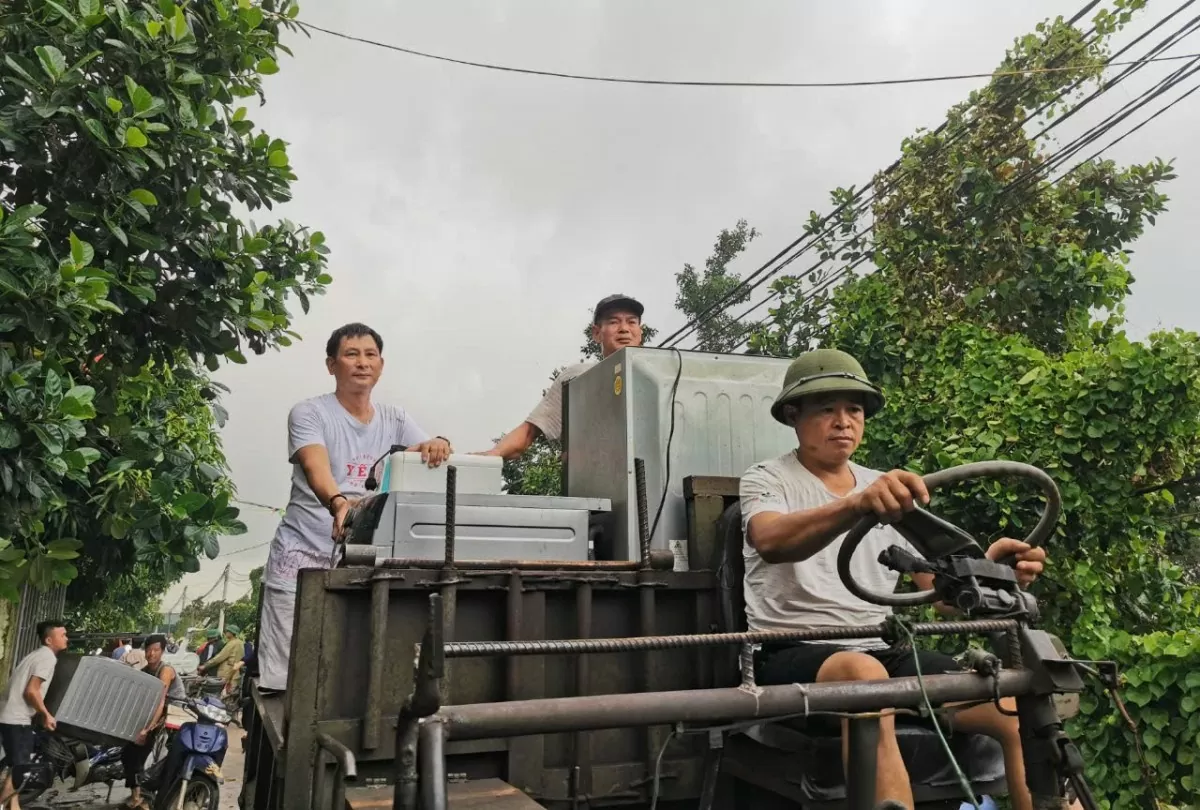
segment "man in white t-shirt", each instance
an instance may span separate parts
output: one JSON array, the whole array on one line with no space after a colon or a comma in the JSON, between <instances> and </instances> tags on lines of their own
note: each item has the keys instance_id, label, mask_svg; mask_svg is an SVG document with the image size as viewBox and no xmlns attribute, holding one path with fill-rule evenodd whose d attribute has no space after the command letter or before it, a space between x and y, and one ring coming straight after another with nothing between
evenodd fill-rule
<instances>
[{"instance_id":1,"label":"man in white t-shirt","mask_svg":"<svg viewBox=\"0 0 1200 810\"><path fill-rule=\"evenodd\" d=\"M917 553L890 524L930 497L920 476L898 469L884 474L849 461L862 440L865 420L883 407L883 397L854 358L838 350L822 349L803 354L792 363L771 412L778 421L795 429L799 447L786 455L754 465L741 479L740 495L745 537L745 607L750 631L874 624L884 621L892 609L862 601L846 590L837 573L837 557L844 534L865 515L875 513L881 523L865 537L851 564L855 579L866 589L878 592L894 591L900 575L878 563L879 552L893 544ZM880 639L850 641L765 645L755 660L759 684L872 680L916 675L912 648L890 647ZM955 728L994 737L1002 744L1013 810L1031 810L1017 722L987 703L955 714ZM913 807L912 787L895 738L893 717L881 719L876 801L893 800ZM1014 554L1018 579L1025 587L1043 571L1045 551L1005 537L986 550L990 560ZM919 651L922 675L962 670L951 657L933 651ZM932 574L913 574L912 579L920 589L932 588ZM1008 698L1006 709L1016 708Z\"/></svg>"},{"instance_id":2,"label":"man in white t-shirt","mask_svg":"<svg viewBox=\"0 0 1200 810\"><path fill-rule=\"evenodd\" d=\"M0 790L0 806L9 801L9 810L19 810L18 793L27 775L34 747L33 717L40 716L44 727L49 731L56 729L56 721L45 705L44 699L55 671L58 654L67 648L68 641L67 632L62 622L48 620L38 623L36 631L42 644L18 663L11 677L7 694L0 712L0 739L9 771Z\"/></svg>"},{"instance_id":3,"label":"man in white t-shirt","mask_svg":"<svg viewBox=\"0 0 1200 810\"><path fill-rule=\"evenodd\" d=\"M499 456L507 460L515 460L525 453L540 434L553 441L561 441L562 427L563 389L565 384L597 364L595 361L586 361L565 368L557 375L539 403L523 422L500 439L492 448L480 455ZM641 320L644 309L642 304L629 296L615 294L602 299L594 309L592 339L600 345L602 359L628 346L640 346L642 342L642 329Z\"/></svg>"},{"instance_id":4,"label":"man in white t-shirt","mask_svg":"<svg viewBox=\"0 0 1200 810\"><path fill-rule=\"evenodd\" d=\"M400 406L373 402L371 395L384 367L382 337L370 327L355 322L334 330L326 345L326 367L335 380L334 392L304 400L293 407L288 417L288 459L293 464L290 500L270 547L264 578L262 617L259 633L260 688L266 692L286 689L297 577L302 568L329 568L335 543L342 539L344 519L351 504L366 493L365 482L375 464L395 446L402 446L432 466L438 466L451 455L450 441L441 436L431 438Z\"/></svg>"}]
</instances>

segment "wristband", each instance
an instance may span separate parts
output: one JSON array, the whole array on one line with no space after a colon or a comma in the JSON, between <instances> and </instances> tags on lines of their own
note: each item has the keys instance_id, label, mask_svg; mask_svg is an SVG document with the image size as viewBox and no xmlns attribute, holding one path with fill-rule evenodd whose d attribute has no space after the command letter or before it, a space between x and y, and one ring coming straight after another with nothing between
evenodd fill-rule
<instances>
[{"instance_id":1,"label":"wristband","mask_svg":"<svg viewBox=\"0 0 1200 810\"><path fill-rule=\"evenodd\" d=\"M326 507L332 516L333 512L334 502L339 498L345 500L349 500L343 494L338 493L331 497Z\"/></svg>"}]
</instances>

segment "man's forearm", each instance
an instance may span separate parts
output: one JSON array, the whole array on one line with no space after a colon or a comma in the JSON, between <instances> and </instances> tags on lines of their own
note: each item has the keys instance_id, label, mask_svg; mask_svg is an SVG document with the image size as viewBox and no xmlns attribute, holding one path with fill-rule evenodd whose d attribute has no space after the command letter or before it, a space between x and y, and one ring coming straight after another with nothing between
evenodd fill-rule
<instances>
[{"instance_id":1,"label":"man's forearm","mask_svg":"<svg viewBox=\"0 0 1200 810\"><path fill-rule=\"evenodd\" d=\"M764 561L771 563L800 562L808 559L819 552L854 525L862 515L855 498L845 498L817 508L788 513L756 515L748 524L749 541Z\"/></svg>"},{"instance_id":2,"label":"man's forearm","mask_svg":"<svg viewBox=\"0 0 1200 810\"><path fill-rule=\"evenodd\" d=\"M38 713L44 716L49 716L49 712L45 705L42 697L39 683L36 687L32 683L26 688L25 695L26 701L35 708Z\"/></svg>"},{"instance_id":3,"label":"man's forearm","mask_svg":"<svg viewBox=\"0 0 1200 810\"><path fill-rule=\"evenodd\" d=\"M328 455L324 448L318 445L301 449L298 453L300 464L310 488L324 507L328 507L331 499L340 494L340 490L333 476Z\"/></svg>"},{"instance_id":4,"label":"man's forearm","mask_svg":"<svg viewBox=\"0 0 1200 810\"><path fill-rule=\"evenodd\" d=\"M501 438L491 450L487 451L487 455L499 456L507 460L513 460L520 457L531 445L538 435L539 429L528 421L522 423Z\"/></svg>"}]
</instances>

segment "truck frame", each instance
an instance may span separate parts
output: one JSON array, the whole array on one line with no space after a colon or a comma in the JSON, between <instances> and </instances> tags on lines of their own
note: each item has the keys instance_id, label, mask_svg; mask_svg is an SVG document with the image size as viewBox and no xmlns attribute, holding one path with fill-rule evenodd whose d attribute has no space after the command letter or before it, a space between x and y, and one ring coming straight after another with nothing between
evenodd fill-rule
<instances>
[{"instance_id":1,"label":"truck frame","mask_svg":"<svg viewBox=\"0 0 1200 810\"><path fill-rule=\"evenodd\" d=\"M1025 747L1027 780L1040 808L1072 793L1087 807L1094 807L1077 748L1064 733L1054 696L1082 691L1081 662L1071 660L1053 637L1035 628L1036 607L999 618L847 628L764 633L745 632L741 601L741 537L737 478L685 477L690 570L675 571L673 553L650 548L644 486L638 485L641 560L572 562L456 559L454 467L447 472L445 557L441 560L375 559L375 548L347 545L337 568L300 572L288 688L281 696L245 689L246 765L240 802L243 810L378 808L465 808L698 807L703 810L743 807L863 810L874 807L875 754L883 713L936 714L942 704L1016 698ZM990 639L995 655L976 654L972 671L875 682L757 686L748 654L763 641L895 636L974 634ZM989 741L956 738L951 747L973 794L1005 792ZM918 808L958 807L967 796L961 782L947 778L952 759L944 756L938 773L913 786ZM805 723L828 713L848 721L848 778L841 778L840 736L816 733ZM963 565L961 531L926 513L931 531L943 530L941 552ZM970 570L973 591L992 599L1006 584L993 570ZM931 487L991 473L968 465L926 478ZM1048 535L1058 514L1055 504L1038 524ZM1114 679L1113 666L1089 662Z\"/></svg>"}]
</instances>

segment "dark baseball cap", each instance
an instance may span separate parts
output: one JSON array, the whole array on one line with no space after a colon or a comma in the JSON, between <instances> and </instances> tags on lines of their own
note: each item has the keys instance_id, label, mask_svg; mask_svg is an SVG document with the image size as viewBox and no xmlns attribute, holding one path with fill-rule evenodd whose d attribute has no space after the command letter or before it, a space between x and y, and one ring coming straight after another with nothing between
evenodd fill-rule
<instances>
[{"instance_id":1,"label":"dark baseball cap","mask_svg":"<svg viewBox=\"0 0 1200 810\"><path fill-rule=\"evenodd\" d=\"M604 298L596 304L594 314L593 323L598 323L607 314L616 310L624 310L634 313L640 320L644 311L644 306L634 298L621 294L614 294Z\"/></svg>"}]
</instances>

